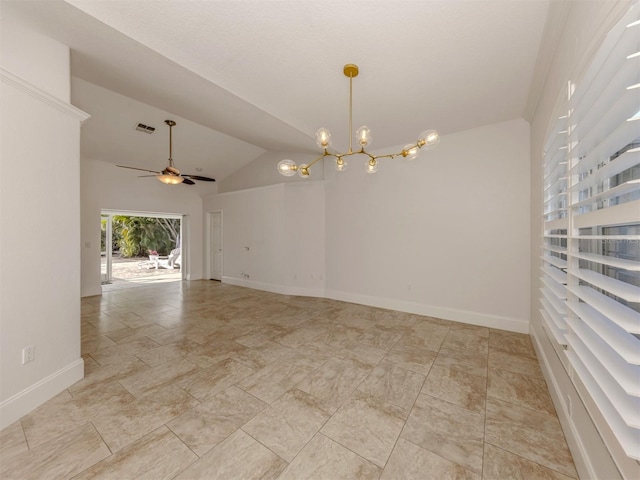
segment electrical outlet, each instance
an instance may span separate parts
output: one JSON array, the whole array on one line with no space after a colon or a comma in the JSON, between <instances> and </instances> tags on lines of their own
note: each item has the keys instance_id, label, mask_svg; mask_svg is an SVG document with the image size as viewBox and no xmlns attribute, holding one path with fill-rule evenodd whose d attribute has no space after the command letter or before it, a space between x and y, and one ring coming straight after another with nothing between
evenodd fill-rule
<instances>
[{"instance_id":1,"label":"electrical outlet","mask_svg":"<svg viewBox=\"0 0 640 480\"><path fill-rule=\"evenodd\" d=\"M22 363L23 365L27 363L32 362L35 358L35 347L33 346L28 346L22 349Z\"/></svg>"}]
</instances>

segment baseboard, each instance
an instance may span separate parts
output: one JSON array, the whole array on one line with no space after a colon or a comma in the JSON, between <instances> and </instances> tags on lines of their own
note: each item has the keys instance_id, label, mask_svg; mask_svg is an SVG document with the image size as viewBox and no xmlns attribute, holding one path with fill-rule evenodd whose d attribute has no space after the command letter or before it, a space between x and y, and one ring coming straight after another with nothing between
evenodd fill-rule
<instances>
[{"instance_id":1,"label":"baseboard","mask_svg":"<svg viewBox=\"0 0 640 480\"><path fill-rule=\"evenodd\" d=\"M535 329L532 329L531 335L533 339L533 344L555 407L557 415L561 424L571 452L575 466L581 477L585 477L584 473L587 472L586 478L596 478L595 473L588 456L578 431L568 412L566 403L562 391L550 365L550 362Z\"/></svg>"},{"instance_id":2,"label":"baseboard","mask_svg":"<svg viewBox=\"0 0 640 480\"><path fill-rule=\"evenodd\" d=\"M83 298L93 296L97 296L102 295L102 290L101 285L95 285L97 286L93 286L86 288L81 288L81 297Z\"/></svg>"},{"instance_id":3,"label":"baseboard","mask_svg":"<svg viewBox=\"0 0 640 480\"><path fill-rule=\"evenodd\" d=\"M315 297L322 298L327 298L325 294L324 288L306 287L301 287L287 286L284 290L286 295L299 296Z\"/></svg>"},{"instance_id":4,"label":"baseboard","mask_svg":"<svg viewBox=\"0 0 640 480\"><path fill-rule=\"evenodd\" d=\"M0 430L2 430L64 390L84 377L84 360L80 358L67 366L50 375L24 390L0 403Z\"/></svg>"},{"instance_id":5,"label":"baseboard","mask_svg":"<svg viewBox=\"0 0 640 480\"><path fill-rule=\"evenodd\" d=\"M475 325L521 333L529 333L529 324L527 320L504 317L469 311L393 299L376 297L366 295L347 293L328 289L325 293L326 298L399 311L438 318Z\"/></svg>"},{"instance_id":6,"label":"baseboard","mask_svg":"<svg viewBox=\"0 0 640 480\"><path fill-rule=\"evenodd\" d=\"M277 284L262 282L258 282L253 280L242 278L223 276L221 281L223 283L238 286L280 294L285 294L283 290L283 286Z\"/></svg>"},{"instance_id":7,"label":"baseboard","mask_svg":"<svg viewBox=\"0 0 640 480\"><path fill-rule=\"evenodd\" d=\"M253 281L253 280L234 277L223 276L221 281L228 284L270 292L285 295L318 297L325 298L324 289L320 288L299 287L282 285L270 283Z\"/></svg>"},{"instance_id":8,"label":"baseboard","mask_svg":"<svg viewBox=\"0 0 640 480\"><path fill-rule=\"evenodd\" d=\"M327 298L352 303L388 309L449 320L463 323L528 334L529 332L529 324L527 320L504 317L469 311L391 299L318 288L295 287L255 281L248 279L223 276L222 282L234 285L286 295L294 295Z\"/></svg>"}]
</instances>

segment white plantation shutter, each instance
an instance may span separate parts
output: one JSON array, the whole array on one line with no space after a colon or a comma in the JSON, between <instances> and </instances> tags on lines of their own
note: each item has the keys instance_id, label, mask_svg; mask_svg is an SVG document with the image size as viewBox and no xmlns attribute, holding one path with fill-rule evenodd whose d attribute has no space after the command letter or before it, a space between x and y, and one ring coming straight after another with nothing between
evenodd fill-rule
<instances>
[{"instance_id":1,"label":"white plantation shutter","mask_svg":"<svg viewBox=\"0 0 640 480\"><path fill-rule=\"evenodd\" d=\"M640 461L640 37L639 6L637 2L625 18L611 31L583 77L569 86L562 112L548 138L544 162L544 220L541 309L545 329L557 345L566 348L566 366L597 428L611 433L627 456ZM610 436L608 432L603 438L606 444Z\"/></svg>"},{"instance_id":2,"label":"white plantation shutter","mask_svg":"<svg viewBox=\"0 0 640 480\"><path fill-rule=\"evenodd\" d=\"M569 222L567 205L568 201L568 184L567 169L568 159L567 134L569 116L565 113L557 119L545 146L544 171L544 228L542 264L541 313L546 331L559 345L566 346L567 288L567 233ZM566 98L559 111L568 112Z\"/></svg>"}]
</instances>

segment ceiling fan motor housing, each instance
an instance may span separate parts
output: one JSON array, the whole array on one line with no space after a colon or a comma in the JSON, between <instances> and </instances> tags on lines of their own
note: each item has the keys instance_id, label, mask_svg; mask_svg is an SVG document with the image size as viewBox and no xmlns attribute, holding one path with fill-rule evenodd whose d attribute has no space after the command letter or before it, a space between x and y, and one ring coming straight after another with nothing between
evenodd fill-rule
<instances>
[{"instance_id":1,"label":"ceiling fan motor housing","mask_svg":"<svg viewBox=\"0 0 640 480\"><path fill-rule=\"evenodd\" d=\"M176 125L176 122L172 120L165 120L165 122L169 127L169 157L168 159L169 165L161 172L146 169L121 165L116 165L119 167L143 171L155 174L155 176L163 183L172 185L181 183L188 185L193 185L196 183L192 180L198 180L210 182L214 182L216 179L197 175L181 175L180 171L177 168L173 167L172 148L172 127Z\"/></svg>"}]
</instances>

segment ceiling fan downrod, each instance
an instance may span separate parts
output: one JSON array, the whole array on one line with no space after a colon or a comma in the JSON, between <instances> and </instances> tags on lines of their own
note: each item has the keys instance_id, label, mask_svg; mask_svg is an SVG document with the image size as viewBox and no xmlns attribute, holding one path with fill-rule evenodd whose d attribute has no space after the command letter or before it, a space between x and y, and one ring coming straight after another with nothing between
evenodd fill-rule
<instances>
[{"instance_id":1,"label":"ceiling fan downrod","mask_svg":"<svg viewBox=\"0 0 640 480\"><path fill-rule=\"evenodd\" d=\"M169 132L169 151L170 149L169 157L168 162L169 160L169 167L173 167L172 150L172 129L176 124L176 122L172 120L165 120L165 122L169 127L170 131Z\"/></svg>"}]
</instances>

